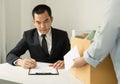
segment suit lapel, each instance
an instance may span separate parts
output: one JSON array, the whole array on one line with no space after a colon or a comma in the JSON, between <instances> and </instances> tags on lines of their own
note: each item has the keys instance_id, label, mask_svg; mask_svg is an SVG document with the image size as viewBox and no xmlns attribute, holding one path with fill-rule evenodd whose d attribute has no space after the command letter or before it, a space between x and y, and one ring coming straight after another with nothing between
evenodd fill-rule
<instances>
[{"instance_id":1,"label":"suit lapel","mask_svg":"<svg viewBox=\"0 0 120 84\"><path fill-rule=\"evenodd\" d=\"M52 55L55 49L55 47L57 42L56 33L55 35L55 31L52 27L51 29L52 33L52 47L50 55Z\"/></svg>"},{"instance_id":2,"label":"suit lapel","mask_svg":"<svg viewBox=\"0 0 120 84\"><path fill-rule=\"evenodd\" d=\"M37 30L36 30L34 34L34 37L33 37L35 45L39 46L41 48L39 40L39 36Z\"/></svg>"}]
</instances>

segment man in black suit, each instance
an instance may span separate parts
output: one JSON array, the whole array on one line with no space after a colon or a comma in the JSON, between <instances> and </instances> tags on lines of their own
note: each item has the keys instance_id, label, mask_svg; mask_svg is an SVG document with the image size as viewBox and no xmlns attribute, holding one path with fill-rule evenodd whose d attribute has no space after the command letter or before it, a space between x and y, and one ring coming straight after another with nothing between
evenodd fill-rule
<instances>
[{"instance_id":1,"label":"man in black suit","mask_svg":"<svg viewBox=\"0 0 120 84\"><path fill-rule=\"evenodd\" d=\"M70 49L70 43L68 37L67 32L60 30L56 29L52 27L51 26L53 19L50 7L46 5L42 4L41 5L37 5L33 10L32 12L33 20L33 24L34 24L36 28L26 31L24 33L23 37L20 41L16 46L16 47L9 52L6 58L7 62L13 65L22 66L24 68L32 68L36 67L36 61L42 62L46 62L51 63L50 66L51 66L58 69L64 68L64 64L63 57ZM30 52L31 59L23 59L19 57L24 54L27 50ZM45 36L44 39L44 43L43 41L43 37L41 36ZM41 46L45 45L45 47L44 48ZM46 46L46 42L47 40L47 44ZM45 48L47 49L44 49Z\"/></svg>"}]
</instances>

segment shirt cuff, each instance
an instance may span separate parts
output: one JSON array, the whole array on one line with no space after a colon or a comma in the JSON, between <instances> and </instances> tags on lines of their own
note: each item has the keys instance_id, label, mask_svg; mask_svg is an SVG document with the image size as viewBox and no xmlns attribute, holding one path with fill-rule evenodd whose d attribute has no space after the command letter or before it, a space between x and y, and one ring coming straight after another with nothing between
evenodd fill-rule
<instances>
[{"instance_id":1,"label":"shirt cuff","mask_svg":"<svg viewBox=\"0 0 120 84\"><path fill-rule=\"evenodd\" d=\"M20 60L21 60L23 59L18 59L14 61L13 64L16 65L16 62Z\"/></svg>"},{"instance_id":2,"label":"shirt cuff","mask_svg":"<svg viewBox=\"0 0 120 84\"><path fill-rule=\"evenodd\" d=\"M91 56L89 54L86 50L83 57L87 63L94 67L96 67L100 62Z\"/></svg>"}]
</instances>

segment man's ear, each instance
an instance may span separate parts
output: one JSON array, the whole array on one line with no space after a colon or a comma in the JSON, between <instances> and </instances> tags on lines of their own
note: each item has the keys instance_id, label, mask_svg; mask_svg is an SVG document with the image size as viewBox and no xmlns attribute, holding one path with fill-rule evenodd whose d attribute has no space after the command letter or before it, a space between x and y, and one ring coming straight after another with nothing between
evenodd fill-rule
<instances>
[{"instance_id":1,"label":"man's ear","mask_svg":"<svg viewBox=\"0 0 120 84\"><path fill-rule=\"evenodd\" d=\"M53 21L53 17L51 15L51 23Z\"/></svg>"},{"instance_id":2,"label":"man's ear","mask_svg":"<svg viewBox=\"0 0 120 84\"><path fill-rule=\"evenodd\" d=\"M35 24L35 20L33 18L32 20L33 24Z\"/></svg>"}]
</instances>

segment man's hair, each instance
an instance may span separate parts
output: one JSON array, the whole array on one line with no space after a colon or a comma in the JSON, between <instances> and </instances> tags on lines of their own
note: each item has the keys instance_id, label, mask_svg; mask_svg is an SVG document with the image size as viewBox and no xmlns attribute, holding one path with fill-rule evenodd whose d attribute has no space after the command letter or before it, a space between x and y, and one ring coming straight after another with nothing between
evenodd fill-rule
<instances>
[{"instance_id":1,"label":"man's hair","mask_svg":"<svg viewBox=\"0 0 120 84\"><path fill-rule=\"evenodd\" d=\"M32 15L34 19L34 15L37 14L41 14L45 12L46 11L47 11L49 16L51 17L52 15L51 8L48 6L44 4L39 4L41 5L37 5L34 9L33 8Z\"/></svg>"}]
</instances>

